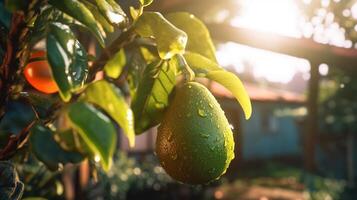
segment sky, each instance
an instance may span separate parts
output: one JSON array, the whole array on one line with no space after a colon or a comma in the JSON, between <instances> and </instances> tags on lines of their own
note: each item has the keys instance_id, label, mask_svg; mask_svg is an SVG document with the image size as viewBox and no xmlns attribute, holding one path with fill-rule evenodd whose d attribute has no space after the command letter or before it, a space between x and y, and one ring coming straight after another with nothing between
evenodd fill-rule
<instances>
[{"instance_id":1,"label":"sky","mask_svg":"<svg viewBox=\"0 0 357 200\"><path fill-rule=\"evenodd\" d=\"M234 17L230 22L232 26L247 28L297 38L311 38L317 42L336 46L350 48L353 43L345 38L344 31L338 24L333 21L334 17L332 13L323 8L316 10L316 16L309 22L299 8L294 0L244 0L240 2L241 12ZM274 82L285 83L289 82L296 72L300 71L304 73L304 77L308 78L310 65L307 60L261 50L229 42L230 43L222 44L217 48L217 56L218 60L222 66L234 66L237 72L244 72L246 62L252 64L254 76L258 78L264 78L269 81ZM349 10L344 10L345 14L355 15L357 20L357 4ZM328 75L328 67L325 63L320 66L320 75ZM327 7L331 0L321 0L323 5ZM327 25L318 25L323 19L327 19ZM304 4L309 4L312 0L303 0Z\"/></svg>"}]
</instances>

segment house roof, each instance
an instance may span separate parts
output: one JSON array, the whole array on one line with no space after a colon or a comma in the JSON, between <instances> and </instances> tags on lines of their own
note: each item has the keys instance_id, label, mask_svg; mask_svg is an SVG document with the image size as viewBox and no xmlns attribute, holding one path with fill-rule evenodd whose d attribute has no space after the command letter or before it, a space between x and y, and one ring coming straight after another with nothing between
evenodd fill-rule
<instances>
[{"instance_id":1,"label":"house roof","mask_svg":"<svg viewBox=\"0 0 357 200\"><path fill-rule=\"evenodd\" d=\"M252 101L276 102L297 103L304 103L306 99L304 95L286 90L273 88L271 87L261 86L257 84L249 83L244 83L244 87L245 87L248 93L248 94ZM229 91L221 85L215 82L210 82L209 84L208 82L208 87L214 95L215 96L219 98L227 98L234 99L234 97L230 91Z\"/></svg>"}]
</instances>

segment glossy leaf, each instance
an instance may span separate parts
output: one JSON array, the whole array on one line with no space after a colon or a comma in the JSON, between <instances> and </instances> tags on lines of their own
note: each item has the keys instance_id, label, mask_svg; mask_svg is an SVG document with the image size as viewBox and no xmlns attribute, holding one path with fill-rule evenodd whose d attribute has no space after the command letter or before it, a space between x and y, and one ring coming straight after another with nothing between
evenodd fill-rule
<instances>
[{"instance_id":1,"label":"glossy leaf","mask_svg":"<svg viewBox=\"0 0 357 200\"><path fill-rule=\"evenodd\" d=\"M77 20L83 24L90 30L91 30L98 40L101 45L104 46L104 33L101 26L97 23L93 15L89 9L79 1L75 0L60 0L62 1L54 0L49 0L49 3L60 10Z\"/></svg>"},{"instance_id":2,"label":"glossy leaf","mask_svg":"<svg viewBox=\"0 0 357 200\"><path fill-rule=\"evenodd\" d=\"M99 156L101 164L104 170L107 171L109 170L112 163L112 157L114 153L116 147L117 139L117 135L116 130L113 124L109 118L93 106L86 103L78 102L70 105L68 112L68 116L73 127L79 134L90 150L95 156Z\"/></svg>"},{"instance_id":3,"label":"glossy leaf","mask_svg":"<svg viewBox=\"0 0 357 200\"><path fill-rule=\"evenodd\" d=\"M145 37L154 37L157 44L159 55L162 59L168 59L176 54L180 54L184 53L187 40L187 36L185 32L177 28L167 20L159 13L155 12L144 12L137 20L135 24L135 30L140 36Z\"/></svg>"},{"instance_id":4,"label":"glossy leaf","mask_svg":"<svg viewBox=\"0 0 357 200\"><path fill-rule=\"evenodd\" d=\"M169 101L169 96L173 89L175 85L176 81L176 66L167 64L166 61L159 65L157 61L148 65L144 72L144 74L138 86L135 96L133 97L132 108L134 113L135 121L135 130L136 134L139 134L151 127L157 125L160 121L162 117L164 110L168 105Z\"/></svg>"},{"instance_id":5,"label":"glossy leaf","mask_svg":"<svg viewBox=\"0 0 357 200\"><path fill-rule=\"evenodd\" d=\"M17 101L12 101L8 103L7 102L5 109L5 113L0 121L0 148L1 150L1 145L7 141L9 135L13 134L17 135L16 134L20 133L22 129L26 128L34 119L35 121L35 114L32 109L30 105Z\"/></svg>"},{"instance_id":6,"label":"glossy leaf","mask_svg":"<svg viewBox=\"0 0 357 200\"><path fill-rule=\"evenodd\" d=\"M208 30L204 23L193 15L189 13L183 12L178 12L174 13L171 13L165 16L170 22L178 28L187 33L188 39L187 43L186 50L189 51L200 54L208 58L213 62L217 62L215 55L215 49L213 44Z\"/></svg>"},{"instance_id":7,"label":"glossy leaf","mask_svg":"<svg viewBox=\"0 0 357 200\"><path fill-rule=\"evenodd\" d=\"M71 152L63 150L55 140L54 140L52 131L50 129L43 126L37 123L30 131L30 141L31 149L38 159L44 163L49 169L54 170L58 170L61 165L68 163L77 163L83 160L83 156L77 152Z\"/></svg>"},{"instance_id":8,"label":"glossy leaf","mask_svg":"<svg viewBox=\"0 0 357 200\"><path fill-rule=\"evenodd\" d=\"M107 76L115 79L119 77L123 69L126 64L126 57L124 49L122 49L119 51L105 64L104 69L105 72Z\"/></svg>"},{"instance_id":9,"label":"glossy leaf","mask_svg":"<svg viewBox=\"0 0 357 200\"><path fill-rule=\"evenodd\" d=\"M65 51L57 40L54 35L50 34L48 34L46 42L47 56L48 61L50 65L53 77L59 89L59 93L64 102L68 102L70 99L72 95L71 94L71 77L67 75L66 71L67 72L69 72L69 68L70 64L69 61L70 59Z\"/></svg>"},{"instance_id":10,"label":"glossy leaf","mask_svg":"<svg viewBox=\"0 0 357 200\"><path fill-rule=\"evenodd\" d=\"M143 57L142 53L141 53L139 48L134 48L125 51L127 58L128 75L127 78L128 84L130 88L130 95L133 97L139 84L139 82L142 78L145 69L147 65L147 62Z\"/></svg>"},{"instance_id":11,"label":"glossy leaf","mask_svg":"<svg viewBox=\"0 0 357 200\"><path fill-rule=\"evenodd\" d=\"M95 18L101 25L105 31L110 33L114 31L114 28L107 20L102 14L102 13L98 11L98 9L95 5L90 2L86 1L83 1L83 3L92 13Z\"/></svg>"},{"instance_id":12,"label":"glossy leaf","mask_svg":"<svg viewBox=\"0 0 357 200\"><path fill-rule=\"evenodd\" d=\"M89 85L83 94L83 98L84 100L97 105L103 109L107 114L119 124L128 138L130 147L131 146L132 148L135 144L134 121L133 117L133 113L132 111L126 102L124 97L120 90L113 85L104 80L100 80Z\"/></svg>"},{"instance_id":13,"label":"glossy leaf","mask_svg":"<svg viewBox=\"0 0 357 200\"><path fill-rule=\"evenodd\" d=\"M238 101L242 107L243 110L245 114L245 118L248 119L250 118L252 111L252 109L250 99L242 83L238 77L234 74L223 70L218 70L220 71L211 71L206 74L206 78L213 80L219 83L225 87L227 89L232 92L232 93Z\"/></svg>"},{"instance_id":14,"label":"glossy leaf","mask_svg":"<svg viewBox=\"0 0 357 200\"><path fill-rule=\"evenodd\" d=\"M100 11L110 23L115 25L119 25L126 22L126 16L122 9L121 8L115 1L116 0L95 0L97 6Z\"/></svg>"},{"instance_id":15,"label":"glossy leaf","mask_svg":"<svg viewBox=\"0 0 357 200\"><path fill-rule=\"evenodd\" d=\"M71 78L69 79L71 86L71 88L75 90L83 86L88 74L88 60L86 51L76 38L72 32L68 25L63 24L59 23L50 23L50 32L57 40L61 45L62 49L66 51L69 59L68 61L70 64L68 69L67 74Z\"/></svg>"},{"instance_id":16,"label":"glossy leaf","mask_svg":"<svg viewBox=\"0 0 357 200\"><path fill-rule=\"evenodd\" d=\"M192 52L186 52L184 55L184 57L187 63L191 69L195 72L196 76L205 76L209 71L216 70L225 70L216 63L209 59L205 57L200 54Z\"/></svg>"}]
</instances>

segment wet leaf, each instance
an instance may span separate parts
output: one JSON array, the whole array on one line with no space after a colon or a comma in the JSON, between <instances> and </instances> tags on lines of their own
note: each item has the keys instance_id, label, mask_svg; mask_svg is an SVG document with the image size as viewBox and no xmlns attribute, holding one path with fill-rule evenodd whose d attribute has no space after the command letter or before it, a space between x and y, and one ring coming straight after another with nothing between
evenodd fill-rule
<instances>
[{"instance_id":1,"label":"wet leaf","mask_svg":"<svg viewBox=\"0 0 357 200\"><path fill-rule=\"evenodd\" d=\"M31 149L37 158L41 161L51 170L58 170L61 165L68 163L77 163L83 160L83 156L77 152L72 152L63 150L58 143L54 140L52 131L48 128L45 127L40 124L36 124L30 131L30 141Z\"/></svg>"},{"instance_id":2,"label":"wet leaf","mask_svg":"<svg viewBox=\"0 0 357 200\"><path fill-rule=\"evenodd\" d=\"M136 134L139 134L151 127L157 125L160 121L162 117L164 109L168 106L169 100L169 96L173 89L176 83L176 66L164 62L160 65L157 61L148 65L144 72L144 74L138 86L136 93L133 98L132 107L134 113L135 121L135 130Z\"/></svg>"},{"instance_id":3,"label":"wet leaf","mask_svg":"<svg viewBox=\"0 0 357 200\"><path fill-rule=\"evenodd\" d=\"M251 104L250 99L242 83L238 77L234 74L230 72L220 70L218 71L211 71L206 74L206 78L213 80L217 82L222 85L230 91L232 92L232 93L240 104L245 114L245 118L248 119L250 118L252 112L252 108Z\"/></svg>"},{"instance_id":4,"label":"wet leaf","mask_svg":"<svg viewBox=\"0 0 357 200\"><path fill-rule=\"evenodd\" d=\"M104 46L104 38L105 36L101 26L97 23L93 15L89 9L83 4L79 1L75 0L60 0L62 1L54 0L49 0L49 3L60 10L77 20L83 24L94 34L101 45Z\"/></svg>"},{"instance_id":5,"label":"wet leaf","mask_svg":"<svg viewBox=\"0 0 357 200\"><path fill-rule=\"evenodd\" d=\"M128 104L127 104L123 95L118 88L104 80L100 80L89 85L83 94L83 100L84 100L97 105L103 109L115 122L119 124L124 131L125 135L128 136L129 144L132 148L135 144L135 140L134 125L133 113Z\"/></svg>"},{"instance_id":6,"label":"wet leaf","mask_svg":"<svg viewBox=\"0 0 357 200\"><path fill-rule=\"evenodd\" d=\"M68 25L63 24L59 23L51 23L50 28L50 34L52 34L61 45L61 46L66 52L69 59L68 62L70 63L69 66L68 71L66 71L67 75L70 76L70 81L71 89L74 90L79 89L83 86L88 74L88 60L86 51L82 45L79 42L75 36L72 32Z\"/></svg>"},{"instance_id":7,"label":"wet leaf","mask_svg":"<svg viewBox=\"0 0 357 200\"><path fill-rule=\"evenodd\" d=\"M204 23L193 15L189 13L183 12L178 12L174 13L171 13L165 16L172 24L186 33L188 37L187 45L185 50L200 54L214 62L217 62L215 55L215 49L208 30Z\"/></svg>"},{"instance_id":8,"label":"wet leaf","mask_svg":"<svg viewBox=\"0 0 357 200\"><path fill-rule=\"evenodd\" d=\"M100 11L111 24L115 25L119 25L126 22L126 16L122 9L121 8L115 1L116 0L95 0L97 6Z\"/></svg>"},{"instance_id":9,"label":"wet leaf","mask_svg":"<svg viewBox=\"0 0 357 200\"><path fill-rule=\"evenodd\" d=\"M144 12L138 19L135 24L135 30L140 36L145 37L154 37L157 44L159 55L161 59L168 59L176 54L180 54L184 53L187 40L187 36L185 32L177 28L167 20L159 13L155 12Z\"/></svg>"},{"instance_id":10,"label":"wet leaf","mask_svg":"<svg viewBox=\"0 0 357 200\"><path fill-rule=\"evenodd\" d=\"M66 74L69 70L70 63L69 62L70 58L57 40L54 35L50 34L49 34L46 41L47 57L49 64L50 64L53 77L59 89L59 93L64 102L68 102L72 96L71 91L71 77Z\"/></svg>"},{"instance_id":11,"label":"wet leaf","mask_svg":"<svg viewBox=\"0 0 357 200\"><path fill-rule=\"evenodd\" d=\"M207 58L197 53L187 51L184 55L184 57L187 63L197 76L201 76L206 74L210 71L215 70L224 70L223 68L218 65L218 64Z\"/></svg>"},{"instance_id":12,"label":"wet leaf","mask_svg":"<svg viewBox=\"0 0 357 200\"><path fill-rule=\"evenodd\" d=\"M122 49L119 51L105 64L104 69L105 72L108 77L113 78L115 79L119 77L123 69L126 64L126 56L124 50L125 49Z\"/></svg>"},{"instance_id":13,"label":"wet leaf","mask_svg":"<svg viewBox=\"0 0 357 200\"><path fill-rule=\"evenodd\" d=\"M117 133L115 128L113 124L109 118L93 106L87 103L78 102L70 105L68 112L68 116L74 130L79 133L79 134L88 147L92 154L100 158L100 162L104 170L107 171L110 169L112 162L112 158L116 147L117 139Z\"/></svg>"}]
</instances>

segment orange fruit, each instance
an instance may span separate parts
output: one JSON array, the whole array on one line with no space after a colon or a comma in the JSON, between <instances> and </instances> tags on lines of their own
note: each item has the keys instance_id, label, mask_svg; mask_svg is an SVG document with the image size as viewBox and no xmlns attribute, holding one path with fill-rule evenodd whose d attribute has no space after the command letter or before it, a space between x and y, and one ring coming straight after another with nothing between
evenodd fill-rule
<instances>
[{"instance_id":1,"label":"orange fruit","mask_svg":"<svg viewBox=\"0 0 357 200\"><path fill-rule=\"evenodd\" d=\"M53 79L51 70L49 65L46 59L45 60L46 55L46 51L37 51L33 53L32 52L30 59L40 59L31 62L26 65L24 71L24 75L29 84L36 89L41 92L48 94L54 93L58 91L58 87L54 80ZM45 58L43 59L40 58Z\"/></svg>"}]
</instances>

